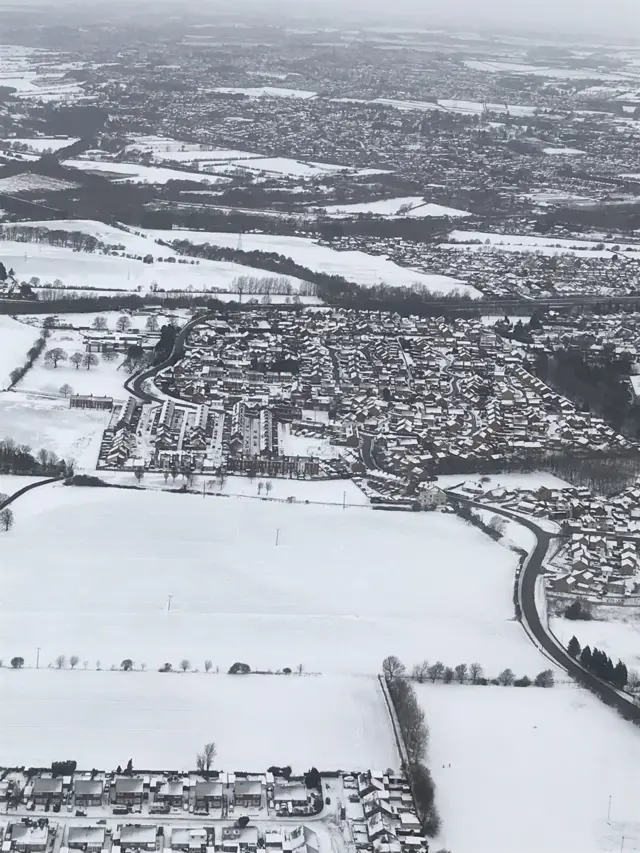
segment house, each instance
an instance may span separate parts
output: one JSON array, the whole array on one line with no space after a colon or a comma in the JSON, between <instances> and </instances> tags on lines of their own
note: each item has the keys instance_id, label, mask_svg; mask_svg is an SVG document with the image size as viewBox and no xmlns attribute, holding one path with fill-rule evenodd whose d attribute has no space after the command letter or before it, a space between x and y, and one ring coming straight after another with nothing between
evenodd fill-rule
<instances>
[{"instance_id":1,"label":"house","mask_svg":"<svg viewBox=\"0 0 640 853\"><path fill-rule=\"evenodd\" d=\"M105 845L105 836L106 832L104 826L91 825L77 826L72 825L68 827L67 848L88 851L101 851Z\"/></svg>"},{"instance_id":2,"label":"house","mask_svg":"<svg viewBox=\"0 0 640 853\"><path fill-rule=\"evenodd\" d=\"M50 778L38 777L34 780L33 787L33 798L36 804L43 805L48 802L51 803L62 802L63 780L59 777Z\"/></svg>"},{"instance_id":3,"label":"house","mask_svg":"<svg viewBox=\"0 0 640 853\"><path fill-rule=\"evenodd\" d=\"M120 847L122 851L131 850L156 850L157 826L154 824L145 825L137 824L125 824L120 827Z\"/></svg>"},{"instance_id":4,"label":"house","mask_svg":"<svg viewBox=\"0 0 640 853\"><path fill-rule=\"evenodd\" d=\"M242 827L230 826L223 826L222 831L222 850L225 853L256 853L258 846L258 832L257 827L253 826ZM265 839L268 839L269 831L265 832Z\"/></svg>"},{"instance_id":5,"label":"house","mask_svg":"<svg viewBox=\"0 0 640 853\"><path fill-rule=\"evenodd\" d=\"M432 510L447 503L447 497L444 491L432 483L428 482L420 483L418 490L418 502L422 510Z\"/></svg>"},{"instance_id":6,"label":"house","mask_svg":"<svg viewBox=\"0 0 640 853\"><path fill-rule=\"evenodd\" d=\"M137 777L121 776L116 778L115 782L113 800L117 805L141 805L144 797L144 782L142 777Z\"/></svg>"},{"instance_id":7,"label":"house","mask_svg":"<svg viewBox=\"0 0 640 853\"><path fill-rule=\"evenodd\" d=\"M304 784L300 783L279 783L274 786L273 801L276 806L285 804L293 807L307 805L308 801L308 791Z\"/></svg>"},{"instance_id":8,"label":"house","mask_svg":"<svg viewBox=\"0 0 640 853\"><path fill-rule=\"evenodd\" d=\"M222 808L223 802L223 784L219 781L197 781L195 788L195 807L198 809L218 809Z\"/></svg>"},{"instance_id":9,"label":"house","mask_svg":"<svg viewBox=\"0 0 640 853\"><path fill-rule=\"evenodd\" d=\"M101 806L103 796L104 784L101 779L74 779L74 797L75 805L80 807Z\"/></svg>"},{"instance_id":10,"label":"house","mask_svg":"<svg viewBox=\"0 0 640 853\"><path fill-rule=\"evenodd\" d=\"M46 850L49 842L49 824L30 822L26 823L11 823L7 835L11 832L11 836L9 850L19 853L39 853Z\"/></svg>"},{"instance_id":11,"label":"house","mask_svg":"<svg viewBox=\"0 0 640 853\"><path fill-rule=\"evenodd\" d=\"M183 802L184 792L184 781L179 777L178 779L172 779L164 780L159 787L155 795L154 802L164 804L173 807L181 807Z\"/></svg>"},{"instance_id":12,"label":"house","mask_svg":"<svg viewBox=\"0 0 640 853\"><path fill-rule=\"evenodd\" d=\"M263 786L260 780L241 779L236 781L234 790L235 804L237 806L248 808L260 808L262 801L262 792Z\"/></svg>"},{"instance_id":13,"label":"house","mask_svg":"<svg viewBox=\"0 0 640 853\"><path fill-rule=\"evenodd\" d=\"M187 853L206 853L207 847L215 847L215 828L212 826L206 827L183 827L175 826L171 828L171 847L173 850L184 851Z\"/></svg>"}]
</instances>

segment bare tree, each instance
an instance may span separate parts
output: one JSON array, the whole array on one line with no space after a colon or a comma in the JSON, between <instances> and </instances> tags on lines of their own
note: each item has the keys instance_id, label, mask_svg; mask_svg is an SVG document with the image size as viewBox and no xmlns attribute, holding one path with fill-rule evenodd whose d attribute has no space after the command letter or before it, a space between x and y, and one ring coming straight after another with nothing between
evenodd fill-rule
<instances>
[{"instance_id":1,"label":"bare tree","mask_svg":"<svg viewBox=\"0 0 640 853\"><path fill-rule=\"evenodd\" d=\"M14 522L14 516L13 512L9 507L5 507L0 513L0 527L4 532L8 532L13 526Z\"/></svg>"},{"instance_id":2,"label":"bare tree","mask_svg":"<svg viewBox=\"0 0 640 853\"><path fill-rule=\"evenodd\" d=\"M60 387L59 391L66 399L73 394L73 388L69 384L65 383Z\"/></svg>"},{"instance_id":3,"label":"bare tree","mask_svg":"<svg viewBox=\"0 0 640 853\"><path fill-rule=\"evenodd\" d=\"M139 482L143 479L144 475L144 469L142 468L136 468L134 471L134 475L137 481L138 482Z\"/></svg>"},{"instance_id":4,"label":"bare tree","mask_svg":"<svg viewBox=\"0 0 640 853\"><path fill-rule=\"evenodd\" d=\"M429 665L427 660L415 665L412 672L412 678L419 683L423 683L425 680L428 674Z\"/></svg>"},{"instance_id":5,"label":"bare tree","mask_svg":"<svg viewBox=\"0 0 640 853\"><path fill-rule=\"evenodd\" d=\"M469 670L470 676L473 684L477 683L479 679L483 677L483 667L479 663L475 662L470 665Z\"/></svg>"},{"instance_id":6,"label":"bare tree","mask_svg":"<svg viewBox=\"0 0 640 853\"><path fill-rule=\"evenodd\" d=\"M191 666L190 662L188 659L184 659L180 661L180 666L183 672L185 672L189 670Z\"/></svg>"},{"instance_id":7,"label":"bare tree","mask_svg":"<svg viewBox=\"0 0 640 853\"><path fill-rule=\"evenodd\" d=\"M96 330L100 331L107 330L108 326L107 320L102 316L96 316L92 323L92 328Z\"/></svg>"},{"instance_id":8,"label":"bare tree","mask_svg":"<svg viewBox=\"0 0 640 853\"><path fill-rule=\"evenodd\" d=\"M82 365L89 371L92 366L98 365L99 361L98 357L93 353L89 352L85 352L82 357Z\"/></svg>"},{"instance_id":9,"label":"bare tree","mask_svg":"<svg viewBox=\"0 0 640 853\"><path fill-rule=\"evenodd\" d=\"M273 485L271 481L267 480L265 484L265 490L267 494L268 496L272 490L273 486Z\"/></svg>"},{"instance_id":10,"label":"bare tree","mask_svg":"<svg viewBox=\"0 0 640 853\"><path fill-rule=\"evenodd\" d=\"M59 362L64 361L68 359L68 355L65 350L60 347L56 347L46 351L44 358L45 363L53 365L54 369L58 367Z\"/></svg>"},{"instance_id":11,"label":"bare tree","mask_svg":"<svg viewBox=\"0 0 640 853\"><path fill-rule=\"evenodd\" d=\"M205 672L210 672L212 668L212 661L208 659L207 658L204 663Z\"/></svg>"},{"instance_id":12,"label":"bare tree","mask_svg":"<svg viewBox=\"0 0 640 853\"><path fill-rule=\"evenodd\" d=\"M437 661L436 663L429 667L428 675L432 682L433 683L438 679L442 677L444 673L445 669L444 665L441 661Z\"/></svg>"},{"instance_id":13,"label":"bare tree","mask_svg":"<svg viewBox=\"0 0 640 853\"><path fill-rule=\"evenodd\" d=\"M443 680L446 685L452 682L454 677L454 670L449 667L446 667L443 674Z\"/></svg>"},{"instance_id":14,"label":"bare tree","mask_svg":"<svg viewBox=\"0 0 640 853\"><path fill-rule=\"evenodd\" d=\"M116 329L120 332L125 332L132 326L131 319L126 315L121 315L116 322Z\"/></svg>"},{"instance_id":15,"label":"bare tree","mask_svg":"<svg viewBox=\"0 0 640 853\"><path fill-rule=\"evenodd\" d=\"M112 362L116 360L120 357L118 352L111 350L106 350L101 353L102 360L108 362Z\"/></svg>"},{"instance_id":16,"label":"bare tree","mask_svg":"<svg viewBox=\"0 0 640 853\"><path fill-rule=\"evenodd\" d=\"M512 686L515 679L515 675L511 669L507 668L498 675L498 679L499 683L503 686Z\"/></svg>"},{"instance_id":17,"label":"bare tree","mask_svg":"<svg viewBox=\"0 0 640 853\"><path fill-rule=\"evenodd\" d=\"M66 657L63 655L59 655L56 659L55 663L56 663L56 668L61 669L65 666L66 662Z\"/></svg>"},{"instance_id":18,"label":"bare tree","mask_svg":"<svg viewBox=\"0 0 640 853\"><path fill-rule=\"evenodd\" d=\"M461 684L464 683L467 676L467 666L464 662L455 666L455 673L456 677Z\"/></svg>"},{"instance_id":19,"label":"bare tree","mask_svg":"<svg viewBox=\"0 0 640 853\"><path fill-rule=\"evenodd\" d=\"M386 681L390 682L397 678L402 678L405 674L406 670L404 664L395 656L390 656L385 658L382 665L382 670Z\"/></svg>"},{"instance_id":20,"label":"bare tree","mask_svg":"<svg viewBox=\"0 0 640 853\"><path fill-rule=\"evenodd\" d=\"M257 490L259 495L262 493L263 485L262 481L259 481L257 486Z\"/></svg>"},{"instance_id":21,"label":"bare tree","mask_svg":"<svg viewBox=\"0 0 640 853\"><path fill-rule=\"evenodd\" d=\"M74 655L70 656L69 661L71 668L74 669L77 665L79 662L79 658L77 655Z\"/></svg>"},{"instance_id":22,"label":"bare tree","mask_svg":"<svg viewBox=\"0 0 640 853\"><path fill-rule=\"evenodd\" d=\"M148 331L153 332L157 331L158 327L158 322L157 318L153 315L152 315L147 318L145 326Z\"/></svg>"},{"instance_id":23,"label":"bare tree","mask_svg":"<svg viewBox=\"0 0 640 853\"><path fill-rule=\"evenodd\" d=\"M213 741L205 744L202 752L197 754L197 768L199 772L207 774L211 769L214 760L217 754L216 744Z\"/></svg>"},{"instance_id":24,"label":"bare tree","mask_svg":"<svg viewBox=\"0 0 640 853\"><path fill-rule=\"evenodd\" d=\"M84 353L80 352L77 352L72 354L69 360L75 366L76 370L83 364Z\"/></svg>"}]
</instances>

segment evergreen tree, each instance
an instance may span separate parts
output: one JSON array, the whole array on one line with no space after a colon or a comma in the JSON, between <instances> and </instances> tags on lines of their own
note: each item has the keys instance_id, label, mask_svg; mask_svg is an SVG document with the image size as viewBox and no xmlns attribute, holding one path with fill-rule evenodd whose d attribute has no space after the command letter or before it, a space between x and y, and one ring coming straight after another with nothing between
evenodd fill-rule
<instances>
[{"instance_id":1,"label":"evergreen tree","mask_svg":"<svg viewBox=\"0 0 640 853\"><path fill-rule=\"evenodd\" d=\"M580 661L585 668L591 669L592 663L592 658L590 646L586 645L582 650L580 657Z\"/></svg>"},{"instance_id":2,"label":"evergreen tree","mask_svg":"<svg viewBox=\"0 0 640 853\"><path fill-rule=\"evenodd\" d=\"M575 658L579 657L581 650L581 645L574 634L568 644L568 651L571 656Z\"/></svg>"},{"instance_id":3,"label":"evergreen tree","mask_svg":"<svg viewBox=\"0 0 640 853\"><path fill-rule=\"evenodd\" d=\"M628 677L627 667L620 659L614 669L613 678L612 680L614 685L620 689L623 689L626 685Z\"/></svg>"}]
</instances>

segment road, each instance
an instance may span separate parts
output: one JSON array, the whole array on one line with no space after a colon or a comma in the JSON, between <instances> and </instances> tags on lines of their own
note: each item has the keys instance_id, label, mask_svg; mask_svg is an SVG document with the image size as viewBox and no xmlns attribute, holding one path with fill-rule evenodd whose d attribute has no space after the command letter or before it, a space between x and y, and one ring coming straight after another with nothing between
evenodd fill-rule
<instances>
[{"instance_id":1,"label":"road","mask_svg":"<svg viewBox=\"0 0 640 853\"><path fill-rule=\"evenodd\" d=\"M461 497L457 494L449 492L449 496L471 507L487 510L519 523L531 531L536 538L536 546L525 562L518 581L517 598L521 613L521 624L534 644L571 676L584 684L609 706L614 707L625 717L640 723L640 707L631 698L626 696L587 670L565 650L542 623L536 606L535 597L536 580L541 572L543 561L554 535L544 530L533 521L506 510Z\"/></svg>"},{"instance_id":2,"label":"road","mask_svg":"<svg viewBox=\"0 0 640 853\"><path fill-rule=\"evenodd\" d=\"M176 363L184 355L186 340L192 328L207 318L208 314L202 314L188 322L176 335L171 355L163 362L134 375L126 380L124 384L125 389L133 396L146 403L164 402L164 398L146 391L143 387L146 380L154 377L161 370ZM211 311L212 316L216 313Z\"/></svg>"}]
</instances>

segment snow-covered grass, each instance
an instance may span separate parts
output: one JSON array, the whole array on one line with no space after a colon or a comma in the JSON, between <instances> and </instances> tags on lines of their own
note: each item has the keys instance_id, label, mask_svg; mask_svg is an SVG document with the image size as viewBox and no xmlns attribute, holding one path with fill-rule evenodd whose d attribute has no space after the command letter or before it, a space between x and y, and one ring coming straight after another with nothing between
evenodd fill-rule
<instances>
[{"instance_id":1,"label":"snow-covered grass","mask_svg":"<svg viewBox=\"0 0 640 853\"><path fill-rule=\"evenodd\" d=\"M110 663L129 657L155 667L166 661L211 659L224 670L237 659L264 670L303 663L305 670L334 674L376 674L385 655L396 653L409 665L425 658L451 663L479 660L490 673L507 668L536 673L545 662L513 617L512 587L516 556L452 515L378 512L371 509L213 497L145 491L77 488L54 485L27 494L16 506L16 526L2 540L3 583L0 598L0 658L22 653L29 664L38 645L47 661L62 653ZM24 625L29 624L29 648L24 647Z\"/></svg>"},{"instance_id":2,"label":"snow-covered grass","mask_svg":"<svg viewBox=\"0 0 640 853\"><path fill-rule=\"evenodd\" d=\"M0 474L0 493L2 494L11 495L30 483L36 482L42 478L36 477L21 476ZM0 428L0 439L1 441L4 437L1 426Z\"/></svg>"},{"instance_id":3,"label":"snow-covered grass","mask_svg":"<svg viewBox=\"0 0 640 853\"><path fill-rule=\"evenodd\" d=\"M583 151L578 149L567 147L548 147L543 149L543 152L548 155L568 156L571 155L583 155L586 153Z\"/></svg>"},{"instance_id":4,"label":"snow-covered grass","mask_svg":"<svg viewBox=\"0 0 640 853\"><path fill-rule=\"evenodd\" d=\"M582 646L596 647L606 652L615 662L621 658L629 668L640 672L640 620L636 612L632 616L627 607L616 607L617 618L609 621L591 620L592 621L570 620L563 617L550 616L550 627L560 642L566 647L571 638L574 634ZM595 608L595 615L599 616L599 608Z\"/></svg>"},{"instance_id":5,"label":"snow-covered grass","mask_svg":"<svg viewBox=\"0 0 640 853\"><path fill-rule=\"evenodd\" d=\"M594 240L566 239L560 239L553 236L540 236L505 234L483 232L455 230L449 234L450 244L443 244L443 248L463 249L474 251L480 251L487 248L516 252L538 252L551 255L562 253L568 253L588 257L605 257L610 258L614 246L618 247L617 251L624 251L630 248L636 251L640 251L640 243L600 243ZM603 245L605 249L596 249L598 245Z\"/></svg>"},{"instance_id":6,"label":"snow-covered grass","mask_svg":"<svg viewBox=\"0 0 640 853\"><path fill-rule=\"evenodd\" d=\"M114 182L150 184L165 184L169 181L188 181L205 184L217 184L227 182L228 178L206 173L181 171L168 168L99 160L72 159L63 161L62 165L69 168L87 172L104 174L108 178L113 178Z\"/></svg>"},{"instance_id":7,"label":"snow-covered grass","mask_svg":"<svg viewBox=\"0 0 640 853\"><path fill-rule=\"evenodd\" d=\"M451 277L427 274L408 268L402 267L382 256L370 255L360 251L338 251L318 244L308 238L261 234L244 234L243 239L243 250L248 251L257 250L282 254L307 267L330 274L340 275L361 285L370 287L385 283L391 286L404 287L421 286L432 291L450 292L456 289L475 298L481 296L480 292ZM206 243L235 248L238 236L230 233L174 230L170 232L164 231L148 231L152 236L164 239L187 239L196 244Z\"/></svg>"},{"instance_id":8,"label":"snow-covered grass","mask_svg":"<svg viewBox=\"0 0 640 853\"><path fill-rule=\"evenodd\" d=\"M242 275L256 277L265 276L274 278L276 274L235 263L202 260L197 264L186 264L158 262L146 264L139 260L97 253L74 252L72 248L52 246L47 244L1 241L0 248L5 265L13 267L19 280L28 280L32 277L39 277L42 286L59 280L68 288L96 295L110 295L84 289L89 285L95 289L135 292L148 292L154 283L165 291L184 290L190 286L196 291L209 292L212 287L229 291L235 279ZM139 245L138 254L152 254L154 258L171 256L175 254L151 241L133 235L129 241L124 234L122 244ZM163 240L179 236L178 232L157 232ZM296 290L301 281L290 276L285 276Z\"/></svg>"},{"instance_id":9,"label":"snow-covered grass","mask_svg":"<svg viewBox=\"0 0 640 853\"><path fill-rule=\"evenodd\" d=\"M25 172L16 175L0 179L0 192L6 193L37 192L53 192L72 189L78 186L76 183L40 175Z\"/></svg>"},{"instance_id":10,"label":"snow-covered grass","mask_svg":"<svg viewBox=\"0 0 640 853\"><path fill-rule=\"evenodd\" d=\"M75 459L78 469L91 469L95 468L102 433L108 423L109 412L70 409L68 400L59 397L51 398L20 392L5 392L0 395L0 437L12 437L17 443L27 445L35 451L43 448L66 460Z\"/></svg>"},{"instance_id":11,"label":"snow-covered grass","mask_svg":"<svg viewBox=\"0 0 640 853\"><path fill-rule=\"evenodd\" d=\"M44 361L47 349L62 348L69 358L76 352L85 353L84 339L81 333L73 330L53 330L47 342L47 347L17 386L18 390L61 397L60 388L64 385L70 385L75 394L91 394L95 396L109 396L115 399L125 399L128 395L123 386L124 381L128 378L128 374L118 369L124 359L124 355L120 353L118 359L110 362L103 360L100 355L96 354L99 364L87 370L83 367L77 368L68 361L61 360L56 368Z\"/></svg>"},{"instance_id":12,"label":"snow-covered grass","mask_svg":"<svg viewBox=\"0 0 640 853\"><path fill-rule=\"evenodd\" d=\"M258 97L273 97L292 98L311 99L317 96L316 92L304 90L276 87L263 86L263 87L244 88L240 87L219 87L214 91L224 94L240 94L255 98Z\"/></svg>"},{"instance_id":13,"label":"snow-covered grass","mask_svg":"<svg viewBox=\"0 0 640 853\"><path fill-rule=\"evenodd\" d=\"M326 214L332 216L348 216L362 214L371 214L383 216L387 218L400 217L425 218L431 217L446 216L459 218L472 215L459 210L425 202L423 198L418 196L387 199L371 202L351 204L328 206L320 209Z\"/></svg>"},{"instance_id":14,"label":"snow-covered grass","mask_svg":"<svg viewBox=\"0 0 640 853\"><path fill-rule=\"evenodd\" d=\"M59 754L72 755L81 768L115 767L125 755L132 757L136 767L194 770L196 755L207 741L215 740L217 747L216 767L263 771L275 762L291 765L298 774L315 765L322 769L362 770L371 767L397 767L399 761L388 716L377 678L266 675L236 676L203 672L204 659L192 662L201 672L183 673L83 671L83 661L75 671L42 668L50 662L41 656L41 668L15 672L0 668L0 726L4 732L0 749L0 765L48 766ZM216 657L215 629L211 637L211 657Z\"/></svg>"},{"instance_id":15,"label":"snow-covered grass","mask_svg":"<svg viewBox=\"0 0 640 853\"><path fill-rule=\"evenodd\" d=\"M40 330L25 325L6 315L0 315L0 391L8 387L10 381L9 376L14 369L21 366L25 363L28 351L40 335Z\"/></svg>"},{"instance_id":16,"label":"snow-covered grass","mask_svg":"<svg viewBox=\"0 0 640 853\"><path fill-rule=\"evenodd\" d=\"M437 788L436 798L444 829L433 846L461 853L507 853L596 853L640 849L640 825L637 802L637 777L640 758L640 732L586 691L564 683L552 689L485 687L449 685L415 685L430 729L429 763ZM611 796L610 823L606 820Z\"/></svg>"},{"instance_id":17,"label":"snow-covered grass","mask_svg":"<svg viewBox=\"0 0 640 853\"><path fill-rule=\"evenodd\" d=\"M157 257L168 257L175 256L174 252L170 249L157 245L145 235L141 235L94 220L58 219L60 220L28 221L12 224L57 231L79 232L94 237L101 242L109 246L118 245L124 246L126 251L133 254L145 255L150 253Z\"/></svg>"},{"instance_id":18,"label":"snow-covered grass","mask_svg":"<svg viewBox=\"0 0 640 853\"><path fill-rule=\"evenodd\" d=\"M472 484L479 487L485 492L491 491L497 488L536 490L542 487L556 489L570 487L569 483L547 472L533 472L529 473L506 473L487 475L487 481L483 483L481 475L454 475L439 475L437 484L442 488L453 488L461 484Z\"/></svg>"},{"instance_id":19,"label":"snow-covered grass","mask_svg":"<svg viewBox=\"0 0 640 853\"><path fill-rule=\"evenodd\" d=\"M17 143L21 145L26 145L30 151L40 153L50 150L54 152L67 147L79 141L77 138L43 137L15 138L4 140L12 144Z\"/></svg>"}]
</instances>

